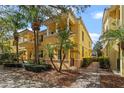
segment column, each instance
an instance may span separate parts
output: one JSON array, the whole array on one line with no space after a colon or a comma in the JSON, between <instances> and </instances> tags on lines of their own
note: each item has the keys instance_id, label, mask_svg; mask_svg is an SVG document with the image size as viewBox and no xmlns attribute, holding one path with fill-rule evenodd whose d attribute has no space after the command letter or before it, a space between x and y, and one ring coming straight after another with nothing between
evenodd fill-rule
<instances>
[{"instance_id":1,"label":"column","mask_svg":"<svg viewBox=\"0 0 124 93\"><path fill-rule=\"evenodd\" d=\"M58 33L58 23L56 23L56 33Z\"/></svg>"},{"instance_id":2,"label":"column","mask_svg":"<svg viewBox=\"0 0 124 93\"><path fill-rule=\"evenodd\" d=\"M67 14L67 31L69 31L69 14Z\"/></svg>"},{"instance_id":3,"label":"column","mask_svg":"<svg viewBox=\"0 0 124 93\"><path fill-rule=\"evenodd\" d=\"M124 27L124 6L122 5L120 5L120 26L123 27Z\"/></svg>"},{"instance_id":4,"label":"column","mask_svg":"<svg viewBox=\"0 0 124 93\"><path fill-rule=\"evenodd\" d=\"M47 36L49 36L49 27L47 27Z\"/></svg>"},{"instance_id":5,"label":"column","mask_svg":"<svg viewBox=\"0 0 124 93\"><path fill-rule=\"evenodd\" d=\"M117 8L115 12L116 16L116 27L118 27L119 26L118 21L118 12Z\"/></svg>"}]
</instances>

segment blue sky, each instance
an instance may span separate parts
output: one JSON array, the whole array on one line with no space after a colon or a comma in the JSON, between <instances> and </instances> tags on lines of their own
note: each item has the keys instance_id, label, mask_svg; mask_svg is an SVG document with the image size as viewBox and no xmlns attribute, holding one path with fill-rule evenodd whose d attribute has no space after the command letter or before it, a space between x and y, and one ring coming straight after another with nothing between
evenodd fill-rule
<instances>
[{"instance_id":1,"label":"blue sky","mask_svg":"<svg viewBox=\"0 0 124 93\"><path fill-rule=\"evenodd\" d=\"M81 16L84 23L93 41L94 44L98 39L102 30L102 21L103 13L105 8L109 6L103 5L91 5L91 7L87 8L85 12L78 16Z\"/></svg>"}]
</instances>

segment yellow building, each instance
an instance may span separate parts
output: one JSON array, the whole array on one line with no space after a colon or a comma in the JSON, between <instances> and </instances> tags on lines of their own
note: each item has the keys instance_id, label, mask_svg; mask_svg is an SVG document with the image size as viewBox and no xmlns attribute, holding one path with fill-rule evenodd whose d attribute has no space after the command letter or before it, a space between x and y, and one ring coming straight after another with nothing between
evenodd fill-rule
<instances>
[{"instance_id":1,"label":"yellow building","mask_svg":"<svg viewBox=\"0 0 124 93\"><path fill-rule=\"evenodd\" d=\"M45 45L50 44L55 44L57 41L56 36L59 30L59 29L64 30L65 28L75 34L71 37L71 41L72 41L78 45L74 48L69 50L65 59L65 61L63 67L63 68L67 68L71 66L80 67L83 58L91 57L92 53L92 41L86 28L81 18L76 18L76 16L71 12L67 12L69 13L59 15L59 17L50 18L44 21L43 23L47 28L46 30L42 31L39 32L39 50L40 58L46 60L46 62L49 62L49 60L48 56L44 56L44 52L43 49ZM25 51L25 58L22 58L26 60L33 59L33 47L34 49L33 40L33 32L26 29L25 31L20 32L20 36L19 43L20 49L24 49ZM57 63L55 64L59 64L58 61L58 51L56 48L55 51L54 51L56 55L55 55L53 60Z\"/></svg>"},{"instance_id":2,"label":"yellow building","mask_svg":"<svg viewBox=\"0 0 124 93\"><path fill-rule=\"evenodd\" d=\"M116 5L111 6L110 8L106 8L104 11L103 18L103 29L102 34L110 30L115 30L119 28L123 28L124 26L124 6L120 5L122 6ZM118 40L116 43L110 42L105 42L103 45L103 50L102 48L103 54L103 55L109 57L110 62L111 66L111 69L114 70L112 71L119 74L123 76L124 76L124 66L123 62L119 61L119 58L118 60L120 52L121 52L124 50L120 49L122 50L120 51L119 50L118 42L119 44Z\"/></svg>"}]
</instances>

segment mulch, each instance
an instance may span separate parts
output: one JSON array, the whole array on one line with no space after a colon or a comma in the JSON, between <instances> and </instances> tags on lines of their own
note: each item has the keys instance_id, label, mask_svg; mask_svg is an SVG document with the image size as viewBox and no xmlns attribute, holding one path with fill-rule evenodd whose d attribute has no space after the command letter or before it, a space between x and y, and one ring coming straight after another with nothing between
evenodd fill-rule
<instances>
[{"instance_id":1,"label":"mulch","mask_svg":"<svg viewBox=\"0 0 124 93\"><path fill-rule=\"evenodd\" d=\"M39 73L29 72L31 71L27 71L20 69L22 70L12 70L14 71L10 70L15 73L12 74L15 75L19 75L19 76L23 75L25 78L36 81L41 81L48 82L50 84L62 87L69 87L72 83L76 81L76 79L79 74L80 73L73 73L65 71L64 71L61 73L59 73L54 70L43 72Z\"/></svg>"},{"instance_id":2,"label":"mulch","mask_svg":"<svg viewBox=\"0 0 124 93\"><path fill-rule=\"evenodd\" d=\"M124 77L121 77L117 75L101 75L100 78L101 87L104 88L124 88Z\"/></svg>"}]
</instances>

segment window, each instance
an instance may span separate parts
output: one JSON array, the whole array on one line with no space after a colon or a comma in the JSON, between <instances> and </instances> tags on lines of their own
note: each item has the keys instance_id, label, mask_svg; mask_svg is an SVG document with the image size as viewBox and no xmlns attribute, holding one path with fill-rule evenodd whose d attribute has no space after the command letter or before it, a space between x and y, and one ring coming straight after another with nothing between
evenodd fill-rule
<instances>
[{"instance_id":1,"label":"window","mask_svg":"<svg viewBox=\"0 0 124 93\"><path fill-rule=\"evenodd\" d=\"M40 56L42 59L43 55L43 50L41 50Z\"/></svg>"},{"instance_id":2,"label":"window","mask_svg":"<svg viewBox=\"0 0 124 93\"><path fill-rule=\"evenodd\" d=\"M84 41L84 32L82 30L82 41Z\"/></svg>"},{"instance_id":3,"label":"window","mask_svg":"<svg viewBox=\"0 0 124 93\"><path fill-rule=\"evenodd\" d=\"M91 44L89 40L89 49L91 46Z\"/></svg>"},{"instance_id":4,"label":"window","mask_svg":"<svg viewBox=\"0 0 124 93\"><path fill-rule=\"evenodd\" d=\"M91 53L89 53L89 56L91 56Z\"/></svg>"},{"instance_id":5,"label":"window","mask_svg":"<svg viewBox=\"0 0 124 93\"><path fill-rule=\"evenodd\" d=\"M82 47L82 57L84 57L84 47Z\"/></svg>"},{"instance_id":6,"label":"window","mask_svg":"<svg viewBox=\"0 0 124 93\"><path fill-rule=\"evenodd\" d=\"M51 32L51 34L54 34L54 32Z\"/></svg>"},{"instance_id":7,"label":"window","mask_svg":"<svg viewBox=\"0 0 124 93\"><path fill-rule=\"evenodd\" d=\"M43 35L41 35L40 38L40 42L43 42Z\"/></svg>"}]
</instances>

